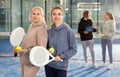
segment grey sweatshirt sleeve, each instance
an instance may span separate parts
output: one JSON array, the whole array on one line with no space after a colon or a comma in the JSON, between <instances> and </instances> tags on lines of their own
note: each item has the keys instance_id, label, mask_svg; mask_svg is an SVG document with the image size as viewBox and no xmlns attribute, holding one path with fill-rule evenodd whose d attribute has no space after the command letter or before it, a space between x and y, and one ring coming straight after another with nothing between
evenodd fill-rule
<instances>
[{"instance_id":1,"label":"grey sweatshirt sleeve","mask_svg":"<svg viewBox=\"0 0 120 77\"><path fill-rule=\"evenodd\" d=\"M60 54L61 57L64 61L64 59L68 59L75 55L76 51L77 53L77 48L76 39L74 34L71 30L71 28L68 32L68 39L69 49L66 51Z\"/></svg>"},{"instance_id":2,"label":"grey sweatshirt sleeve","mask_svg":"<svg viewBox=\"0 0 120 77\"><path fill-rule=\"evenodd\" d=\"M113 37L115 34L115 27L114 22L110 22L112 23L108 25L110 26L107 28L109 28L109 32L105 32L107 33L105 35L109 37Z\"/></svg>"}]
</instances>

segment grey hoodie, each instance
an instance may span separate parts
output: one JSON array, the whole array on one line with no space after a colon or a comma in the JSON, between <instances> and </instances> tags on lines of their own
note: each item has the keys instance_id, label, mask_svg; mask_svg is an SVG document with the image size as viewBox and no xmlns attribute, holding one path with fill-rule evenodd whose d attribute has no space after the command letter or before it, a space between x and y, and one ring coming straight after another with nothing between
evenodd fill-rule
<instances>
[{"instance_id":1,"label":"grey hoodie","mask_svg":"<svg viewBox=\"0 0 120 77\"><path fill-rule=\"evenodd\" d=\"M55 25L51 28L48 32L49 45L50 47L54 47L55 51L56 52L52 55L57 56L58 56L58 55L62 57L63 61L64 62L59 61L61 62L57 62L53 61L47 65L49 66L57 69L66 70L67 70L68 65L68 61L74 54L75 56L75 54L77 51L77 47L76 40L75 36L73 32L68 25L69 24L66 24L65 22L63 23L58 27L60 28L56 28Z\"/></svg>"},{"instance_id":2,"label":"grey hoodie","mask_svg":"<svg viewBox=\"0 0 120 77\"><path fill-rule=\"evenodd\" d=\"M102 37L102 39L112 39L115 34L115 25L116 27L114 20L110 20L106 22L104 22L103 26L101 26L100 30L101 28L101 34L102 32L105 36Z\"/></svg>"}]
</instances>

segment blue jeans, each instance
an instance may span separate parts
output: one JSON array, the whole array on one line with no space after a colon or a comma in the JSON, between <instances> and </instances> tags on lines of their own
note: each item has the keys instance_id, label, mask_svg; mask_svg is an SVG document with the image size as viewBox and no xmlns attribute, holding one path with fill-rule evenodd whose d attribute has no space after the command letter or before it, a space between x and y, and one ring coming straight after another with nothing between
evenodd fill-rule
<instances>
[{"instance_id":1,"label":"blue jeans","mask_svg":"<svg viewBox=\"0 0 120 77\"><path fill-rule=\"evenodd\" d=\"M106 39L101 39L101 44L102 50L103 62L106 62L106 47L107 45L109 56L109 60L111 64L113 62L112 49L112 40Z\"/></svg>"},{"instance_id":2,"label":"blue jeans","mask_svg":"<svg viewBox=\"0 0 120 77\"><path fill-rule=\"evenodd\" d=\"M87 62L87 50L86 52L87 46L89 47L92 59L92 63L95 64L95 57L94 48L94 44L93 40L85 40L87 41L82 41L82 44L84 56L85 62Z\"/></svg>"}]
</instances>

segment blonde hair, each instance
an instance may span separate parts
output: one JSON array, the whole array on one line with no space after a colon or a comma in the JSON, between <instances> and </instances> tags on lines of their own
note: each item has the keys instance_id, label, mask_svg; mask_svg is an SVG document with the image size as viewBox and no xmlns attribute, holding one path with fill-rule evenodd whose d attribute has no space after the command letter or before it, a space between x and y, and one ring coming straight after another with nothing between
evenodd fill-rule
<instances>
[{"instance_id":1,"label":"blonde hair","mask_svg":"<svg viewBox=\"0 0 120 77\"><path fill-rule=\"evenodd\" d=\"M114 15L110 12L106 11L108 12L104 12L109 16L110 20L113 20L114 24L114 30L116 33L116 23Z\"/></svg>"},{"instance_id":2,"label":"blonde hair","mask_svg":"<svg viewBox=\"0 0 120 77\"><path fill-rule=\"evenodd\" d=\"M51 14L52 16L52 12L57 9L61 10L61 11L63 14L64 16L64 12L63 8L59 7L55 7L51 10Z\"/></svg>"},{"instance_id":3,"label":"blonde hair","mask_svg":"<svg viewBox=\"0 0 120 77\"><path fill-rule=\"evenodd\" d=\"M87 10L83 12L83 17L86 17L87 18L89 13L91 13Z\"/></svg>"},{"instance_id":4,"label":"blonde hair","mask_svg":"<svg viewBox=\"0 0 120 77\"><path fill-rule=\"evenodd\" d=\"M32 12L36 9L39 9L41 11L41 15L44 16L44 12L42 8L38 6L34 6L36 7L33 7L31 12Z\"/></svg>"},{"instance_id":5,"label":"blonde hair","mask_svg":"<svg viewBox=\"0 0 120 77\"><path fill-rule=\"evenodd\" d=\"M45 25L45 27L47 27L46 24L44 13L43 9L41 7L37 6L33 7L29 15L29 19L31 19L32 12L36 9L40 10L41 11L42 21ZM31 23L28 30L32 28L31 27L33 23Z\"/></svg>"},{"instance_id":6,"label":"blonde hair","mask_svg":"<svg viewBox=\"0 0 120 77\"><path fill-rule=\"evenodd\" d=\"M32 12L36 9L40 10L41 11L41 15L43 18L42 17L43 20L43 24L44 22L46 25L45 19L44 12L42 8L38 6L34 6L36 7L33 7L29 16L29 19L31 19Z\"/></svg>"},{"instance_id":7,"label":"blonde hair","mask_svg":"<svg viewBox=\"0 0 120 77\"><path fill-rule=\"evenodd\" d=\"M112 13L107 11L106 13L112 21L113 19L114 21L114 17Z\"/></svg>"},{"instance_id":8,"label":"blonde hair","mask_svg":"<svg viewBox=\"0 0 120 77\"><path fill-rule=\"evenodd\" d=\"M54 7L51 11L51 15L52 17L52 12L57 9L61 10L61 11L64 17L64 11L62 7ZM52 22L50 25L50 27L53 27L54 23Z\"/></svg>"}]
</instances>

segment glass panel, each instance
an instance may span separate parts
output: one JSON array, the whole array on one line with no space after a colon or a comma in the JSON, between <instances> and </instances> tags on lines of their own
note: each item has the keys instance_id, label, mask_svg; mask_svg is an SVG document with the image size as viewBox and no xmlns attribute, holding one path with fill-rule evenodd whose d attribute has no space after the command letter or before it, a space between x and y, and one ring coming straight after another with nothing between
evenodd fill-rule
<instances>
[{"instance_id":1,"label":"glass panel","mask_svg":"<svg viewBox=\"0 0 120 77\"><path fill-rule=\"evenodd\" d=\"M119 14L120 10L120 0L66 0L67 4L68 2L67 6L69 6L65 8L67 8L66 14L66 18L65 19L68 24L72 27L75 32L77 32L77 29L79 21L82 17L82 14L84 10L90 10L92 15L92 19L94 24L94 26L98 26L102 25L102 24L104 20L104 19L103 17L105 12L108 11L112 12L115 17L117 26L116 25L117 29L117 33L120 33L120 21L119 23L120 19L120 12ZM96 4L97 3L99 4Z\"/></svg>"},{"instance_id":2,"label":"glass panel","mask_svg":"<svg viewBox=\"0 0 120 77\"><path fill-rule=\"evenodd\" d=\"M11 26L12 30L11 31L17 27L21 26L21 1L19 0L11 0L11 8L12 6L11 10L12 14L11 12L12 20L11 21L13 22L11 24L13 25Z\"/></svg>"},{"instance_id":3,"label":"glass panel","mask_svg":"<svg viewBox=\"0 0 120 77\"><path fill-rule=\"evenodd\" d=\"M45 4L44 0L22 0L22 8L21 6L22 10L22 26L23 26L25 30L27 30L31 22L29 16L30 12L33 7L38 6L43 7L41 8L45 9Z\"/></svg>"},{"instance_id":4,"label":"glass panel","mask_svg":"<svg viewBox=\"0 0 120 77\"><path fill-rule=\"evenodd\" d=\"M11 30L11 6L10 2L12 1L9 0L0 0L0 31L3 32L7 32Z\"/></svg>"},{"instance_id":5,"label":"glass panel","mask_svg":"<svg viewBox=\"0 0 120 77\"><path fill-rule=\"evenodd\" d=\"M46 20L48 27L50 27L51 21L51 14L50 16L51 12L51 9L54 7L59 6L63 8L65 11L66 4L66 0L46 0L46 9L45 7L46 11L45 12L46 16ZM69 2L68 1L68 3L69 3ZM65 16L66 16L66 15L65 14Z\"/></svg>"},{"instance_id":6,"label":"glass panel","mask_svg":"<svg viewBox=\"0 0 120 77\"><path fill-rule=\"evenodd\" d=\"M103 21L104 21L103 16L105 12L105 11L109 11L113 13L115 17L117 26L117 33L120 33L120 12L120 0L0 0L0 32L9 32L13 30L15 28L19 26L23 26L27 31L27 29L30 23L29 16L29 14L31 10L34 6L40 6L44 9L45 13L46 21L48 26L49 26L51 22L51 18L50 13L52 8L56 6L62 6L65 12L65 21L72 27L75 32L77 32L78 23L80 19L81 17L82 19L82 14L85 9L87 9L91 11L92 15L92 19L94 23L95 26L100 25L102 25ZM99 8L101 9L97 10L96 11L97 5L95 4L93 4L99 1L100 3ZM98 23L97 25L97 21L98 19ZM84 3L86 4L81 4ZM79 7L78 5L79 3Z\"/></svg>"},{"instance_id":7,"label":"glass panel","mask_svg":"<svg viewBox=\"0 0 120 77\"><path fill-rule=\"evenodd\" d=\"M0 34L1 36L3 32L10 32L17 27L21 26L25 28L26 31L29 25L30 25L29 14L31 10L34 6L41 6L44 10L45 8L45 0L0 0Z\"/></svg>"}]
</instances>

